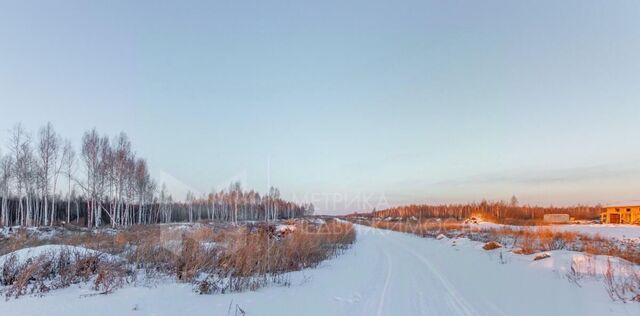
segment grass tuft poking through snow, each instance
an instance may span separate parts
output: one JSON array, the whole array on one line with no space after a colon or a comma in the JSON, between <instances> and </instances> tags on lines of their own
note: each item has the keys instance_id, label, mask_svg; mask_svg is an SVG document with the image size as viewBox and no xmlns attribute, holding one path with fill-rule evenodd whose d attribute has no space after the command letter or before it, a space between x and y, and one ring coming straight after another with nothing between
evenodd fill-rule
<instances>
[{"instance_id":1,"label":"grass tuft poking through snow","mask_svg":"<svg viewBox=\"0 0 640 316\"><path fill-rule=\"evenodd\" d=\"M486 250L492 250L500 248L502 248L502 246L500 243L493 241L489 241L491 242L488 242L483 245L483 249Z\"/></svg>"}]
</instances>

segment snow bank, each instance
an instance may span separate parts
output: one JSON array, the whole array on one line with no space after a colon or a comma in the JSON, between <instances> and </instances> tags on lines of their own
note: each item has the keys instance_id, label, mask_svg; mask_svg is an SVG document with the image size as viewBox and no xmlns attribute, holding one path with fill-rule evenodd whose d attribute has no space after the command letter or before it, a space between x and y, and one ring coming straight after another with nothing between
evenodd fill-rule
<instances>
[{"instance_id":1,"label":"snow bank","mask_svg":"<svg viewBox=\"0 0 640 316\"><path fill-rule=\"evenodd\" d=\"M45 240L50 239L56 235L61 234L65 231L58 227L31 227L15 226L6 227L0 228L0 237L8 238L14 235L20 231L26 231L30 237L36 238L40 240Z\"/></svg>"},{"instance_id":2,"label":"snow bank","mask_svg":"<svg viewBox=\"0 0 640 316\"><path fill-rule=\"evenodd\" d=\"M40 256L45 255L54 257L58 257L64 251L74 254L87 255L85 256L96 255L102 255L105 260L120 260L119 257L111 255L98 251L78 246L58 245L43 245L41 246L31 247L22 249L0 256L0 266L3 266L4 264L10 257L15 256L17 261L16 263L20 265L23 264L29 260L32 260Z\"/></svg>"},{"instance_id":3,"label":"snow bank","mask_svg":"<svg viewBox=\"0 0 640 316\"><path fill-rule=\"evenodd\" d=\"M640 225L612 224L576 224L572 225L558 225L548 226L551 230L572 231L580 233L593 235L598 234L603 237L608 238L624 240L625 239L629 239L640 240Z\"/></svg>"},{"instance_id":4,"label":"snow bank","mask_svg":"<svg viewBox=\"0 0 640 316\"><path fill-rule=\"evenodd\" d=\"M281 233L287 233L292 232L296 230L296 226L294 225L277 225L276 228L276 232Z\"/></svg>"},{"instance_id":5,"label":"snow bank","mask_svg":"<svg viewBox=\"0 0 640 316\"><path fill-rule=\"evenodd\" d=\"M326 223L326 221L320 218L313 218L309 220L311 221L310 222L314 224L321 225L327 224Z\"/></svg>"},{"instance_id":6,"label":"snow bank","mask_svg":"<svg viewBox=\"0 0 640 316\"><path fill-rule=\"evenodd\" d=\"M607 272L609 268L613 269L617 275L631 275L635 272L640 274L640 267L620 258L603 255L594 255L578 252L561 250L543 252L551 256L546 259L533 262L529 265L535 269L548 270L561 275L576 274L586 277L591 277L597 280L603 277ZM533 255L518 256L528 261L540 254L531 254Z\"/></svg>"}]
</instances>

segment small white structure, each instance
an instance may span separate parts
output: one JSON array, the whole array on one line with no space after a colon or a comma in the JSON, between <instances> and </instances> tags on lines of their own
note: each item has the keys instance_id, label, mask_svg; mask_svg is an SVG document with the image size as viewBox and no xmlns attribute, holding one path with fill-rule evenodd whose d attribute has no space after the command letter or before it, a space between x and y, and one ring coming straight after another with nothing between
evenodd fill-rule
<instances>
[{"instance_id":1,"label":"small white structure","mask_svg":"<svg viewBox=\"0 0 640 316\"><path fill-rule=\"evenodd\" d=\"M570 217L569 214L544 214L543 219L545 222L558 223L565 223L570 221Z\"/></svg>"}]
</instances>

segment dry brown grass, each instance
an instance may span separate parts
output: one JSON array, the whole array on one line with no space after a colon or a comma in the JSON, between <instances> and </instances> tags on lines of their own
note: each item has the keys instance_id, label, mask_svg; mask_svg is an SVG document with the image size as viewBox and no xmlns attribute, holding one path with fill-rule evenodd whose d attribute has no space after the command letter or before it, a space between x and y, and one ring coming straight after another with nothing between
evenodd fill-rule
<instances>
[{"instance_id":1,"label":"dry brown grass","mask_svg":"<svg viewBox=\"0 0 640 316\"><path fill-rule=\"evenodd\" d=\"M615 240L604 238L597 234L595 235L581 234L574 232L560 231L556 231L548 229L520 229L503 228L489 230L489 234L496 240L502 241L503 243L511 241L514 247L520 248L523 254L530 254L543 251L558 250L567 250L583 252L595 255L607 255L621 258L636 264L640 264L640 249L635 245L630 242Z\"/></svg>"},{"instance_id":2,"label":"dry brown grass","mask_svg":"<svg viewBox=\"0 0 640 316\"><path fill-rule=\"evenodd\" d=\"M229 247L221 251L219 266L223 268L225 272L240 276L246 276L255 274L287 272L313 266L335 254L349 245L355 240L355 231L351 224L332 221L319 227L307 226L301 226L286 237L281 239L274 238L268 229L261 228L254 232L244 231L240 233L227 235Z\"/></svg>"},{"instance_id":3,"label":"dry brown grass","mask_svg":"<svg viewBox=\"0 0 640 316\"><path fill-rule=\"evenodd\" d=\"M492 250L500 248L502 248L502 246L501 244L494 241L492 241L485 243L482 248L485 250Z\"/></svg>"},{"instance_id":4,"label":"dry brown grass","mask_svg":"<svg viewBox=\"0 0 640 316\"><path fill-rule=\"evenodd\" d=\"M176 276L177 279L181 281L192 281L199 273L208 272L213 272L216 266L216 252L213 250L209 250L201 247L197 241L191 238L183 239L180 255L176 257L174 265Z\"/></svg>"},{"instance_id":5,"label":"dry brown grass","mask_svg":"<svg viewBox=\"0 0 640 316\"><path fill-rule=\"evenodd\" d=\"M226 246L219 250L214 271L217 276L211 277L197 283L199 293L231 292L247 289L253 290L271 281L284 285L288 282L282 274L287 272L315 266L322 261L328 259L347 247L355 240L355 231L351 223L340 223L336 221L331 221L327 224L318 227L304 224L296 225L297 229L285 237L279 238L269 226L263 225L253 229L245 228L231 232L227 231L213 238L219 242L224 241ZM223 280L218 276L227 276Z\"/></svg>"},{"instance_id":6,"label":"dry brown grass","mask_svg":"<svg viewBox=\"0 0 640 316\"><path fill-rule=\"evenodd\" d=\"M27 229L23 228L17 228L11 237L2 239L0 236L0 255L2 255L21 249L28 247L38 246L44 244L44 242L32 236Z\"/></svg>"},{"instance_id":7,"label":"dry brown grass","mask_svg":"<svg viewBox=\"0 0 640 316\"><path fill-rule=\"evenodd\" d=\"M38 293L46 292L50 289L44 284L44 280L46 280L47 276L51 274L52 264L50 260L44 256L39 256L29 263L16 267L16 274L8 279L13 281L5 294L7 297L11 296L18 297L24 294L29 290L27 285L32 284L34 285L29 289L31 293L40 292Z\"/></svg>"},{"instance_id":8,"label":"dry brown grass","mask_svg":"<svg viewBox=\"0 0 640 316\"><path fill-rule=\"evenodd\" d=\"M103 293L109 293L118 288L122 287L125 283L126 277L132 275L131 271L127 270L122 264L118 264L110 262L105 262L97 266L96 277L94 281L93 287L94 289Z\"/></svg>"},{"instance_id":9,"label":"dry brown grass","mask_svg":"<svg viewBox=\"0 0 640 316\"><path fill-rule=\"evenodd\" d=\"M283 273L315 266L320 262L334 256L355 241L355 231L352 224L330 220L324 225L317 225L302 221L290 221L297 229L287 234L275 233L275 226L263 224L246 226L220 225L135 226L119 231L107 230L95 232L83 231L76 233L67 232L46 240L37 239L25 232L16 233L8 245L3 245L3 251L15 250L47 243L80 246L117 256L123 259L121 263L109 262L97 255L81 255L62 252L58 257L44 257L26 266L18 266L15 261L7 260L0 279L7 289L6 296L18 296L33 292L43 292L50 288L65 287L78 282L93 282L93 288L103 293L108 293L132 280L136 271L143 271L149 279L158 276L172 276L180 282L192 282L196 284L196 291L203 293L227 292L258 288L270 282L288 284Z\"/></svg>"},{"instance_id":10,"label":"dry brown grass","mask_svg":"<svg viewBox=\"0 0 640 316\"><path fill-rule=\"evenodd\" d=\"M640 272L639 272L631 266L620 268L614 268L610 259L607 259L607 268L604 274L604 279L603 281L608 294L612 300L619 300L624 302L629 301L633 301L640 302Z\"/></svg>"},{"instance_id":11,"label":"dry brown grass","mask_svg":"<svg viewBox=\"0 0 640 316\"><path fill-rule=\"evenodd\" d=\"M3 264L0 279L0 284L5 286L3 293L6 297L17 297L27 294L42 294L54 289L67 287L76 283L93 281L94 289L104 292L109 292L123 285L131 274L124 263L120 261L106 260L100 253L92 254L74 252L67 250L62 250L57 253L52 252L43 254L20 263L14 255L10 256Z\"/></svg>"}]
</instances>

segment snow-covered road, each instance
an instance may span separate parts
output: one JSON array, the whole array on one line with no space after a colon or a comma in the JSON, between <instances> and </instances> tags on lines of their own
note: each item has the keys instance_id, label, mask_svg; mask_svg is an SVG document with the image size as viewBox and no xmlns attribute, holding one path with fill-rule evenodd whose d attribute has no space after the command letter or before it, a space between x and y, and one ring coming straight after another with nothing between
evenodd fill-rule
<instances>
[{"instance_id":1,"label":"snow-covered road","mask_svg":"<svg viewBox=\"0 0 640 316\"><path fill-rule=\"evenodd\" d=\"M568 253L552 254L552 258L533 262L530 257L505 254L500 260L500 250L489 252L480 249L480 244L465 239L453 240L440 240L420 238L412 235L358 226L358 239L354 246L339 257L324 263L318 268L293 273L291 287L272 287L253 292L219 295L197 295L191 291L191 286L172 283L163 283L151 288L131 287L118 290L114 294L79 298L84 290L73 288L57 291L41 298L26 297L16 300L0 301L0 315L235 315L236 304L249 315L520 315L640 315L640 304L612 302L601 283L594 281L583 281L580 287L566 280L565 272L558 268Z\"/></svg>"}]
</instances>

